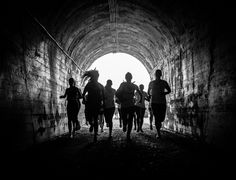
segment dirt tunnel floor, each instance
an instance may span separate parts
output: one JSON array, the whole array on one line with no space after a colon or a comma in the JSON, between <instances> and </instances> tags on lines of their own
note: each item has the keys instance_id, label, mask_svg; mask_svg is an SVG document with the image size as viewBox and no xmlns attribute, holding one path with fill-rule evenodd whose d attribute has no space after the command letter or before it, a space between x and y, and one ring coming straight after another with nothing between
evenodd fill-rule
<instances>
[{"instance_id":1,"label":"dirt tunnel floor","mask_svg":"<svg viewBox=\"0 0 236 180\"><path fill-rule=\"evenodd\" d=\"M131 142L126 142L126 135L118 125L116 121L112 140L108 140L108 128L104 127L104 132L99 134L97 143L93 143L93 134L89 132L88 126L82 126L81 130L77 131L76 137L73 139L63 136L54 140L37 145L23 152L12 157L12 161L8 168L12 171L11 175L21 177L40 177L44 178L49 177L86 177L86 179L94 176L101 177L141 177L145 176L188 179L197 177L202 178L216 176L222 176L226 177L231 174L230 157L217 150L210 147L166 131L162 131L162 139L155 139L155 130L150 130L148 124L144 124L143 133L138 133L133 130L131 136Z\"/></svg>"}]
</instances>

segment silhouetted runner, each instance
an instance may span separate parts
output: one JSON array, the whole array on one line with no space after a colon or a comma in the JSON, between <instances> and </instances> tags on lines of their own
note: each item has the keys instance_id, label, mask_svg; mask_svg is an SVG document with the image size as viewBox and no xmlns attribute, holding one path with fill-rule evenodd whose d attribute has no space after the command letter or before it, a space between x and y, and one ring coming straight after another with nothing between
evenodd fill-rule
<instances>
[{"instance_id":1,"label":"silhouetted runner","mask_svg":"<svg viewBox=\"0 0 236 180\"><path fill-rule=\"evenodd\" d=\"M121 104L121 109L123 124L123 130L125 133L127 129L127 140L130 140L130 135L132 128L133 121L135 109L134 102L135 102L134 98L134 94L136 91L139 92L141 98L142 96L142 95L138 87L138 86L131 82L132 78L132 74L129 72L127 72L125 76L126 82L122 82L116 92L116 96L119 100ZM127 128L127 124L128 126L128 131Z\"/></svg>"},{"instance_id":2,"label":"silhouetted runner","mask_svg":"<svg viewBox=\"0 0 236 180\"><path fill-rule=\"evenodd\" d=\"M139 96L139 93L136 92L135 94L136 98L135 107L136 110L135 111L137 115L137 132L143 132L142 128L143 124L145 111L146 109L145 104L145 100L148 100L148 96L147 92L144 91L144 86L145 85L141 84L139 85L139 89L142 95L142 97Z\"/></svg>"},{"instance_id":3,"label":"silhouetted runner","mask_svg":"<svg viewBox=\"0 0 236 180\"><path fill-rule=\"evenodd\" d=\"M88 119L90 126L90 131L91 133L94 129L94 142L98 141L97 140L98 126L98 116L101 109L102 107L103 109L104 97L104 89L103 85L98 82L98 80L99 74L97 70L91 70L85 72L82 77L86 79L89 78L89 82L86 85L83 92L83 100L86 104L87 119Z\"/></svg>"},{"instance_id":4,"label":"silhouetted runner","mask_svg":"<svg viewBox=\"0 0 236 180\"><path fill-rule=\"evenodd\" d=\"M70 77L69 82L70 87L66 89L65 94L59 97L62 98L67 98L67 107L68 125L69 133L70 137L74 137L75 131L80 129L80 124L78 120L78 115L81 105L80 100L82 97L81 91L79 88L75 87L75 82L73 78L71 78ZM73 130L72 132L72 128L73 126Z\"/></svg>"},{"instance_id":5,"label":"silhouetted runner","mask_svg":"<svg viewBox=\"0 0 236 180\"><path fill-rule=\"evenodd\" d=\"M109 80L107 80L107 84L106 84L104 93L105 97L104 100L105 98L104 108L104 112L105 120L108 125L109 129L109 138L113 137L112 136L113 121L112 123L114 113L115 111L115 94L116 90L112 88L112 82L109 78Z\"/></svg>"},{"instance_id":6,"label":"silhouetted runner","mask_svg":"<svg viewBox=\"0 0 236 180\"><path fill-rule=\"evenodd\" d=\"M160 69L156 70L155 75L156 79L150 82L149 85L148 89L148 93L151 97L151 106L155 120L155 124L157 132L156 138L160 138L161 136L160 130L162 126L162 122L165 120L166 108L166 98L165 96L171 92L171 90L168 84L165 80L160 79L162 75L162 73Z\"/></svg>"}]
</instances>

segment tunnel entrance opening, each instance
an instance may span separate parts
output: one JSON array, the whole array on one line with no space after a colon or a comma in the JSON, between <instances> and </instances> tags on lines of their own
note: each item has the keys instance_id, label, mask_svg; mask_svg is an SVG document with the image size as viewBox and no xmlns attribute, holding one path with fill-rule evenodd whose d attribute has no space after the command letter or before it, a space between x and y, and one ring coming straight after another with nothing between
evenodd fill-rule
<instances>
[{"instance_id":1,"label":"tunnel entrance opening","mask_svg":"<svg viewBox=\"0 0 236 180\"><path fill-rule=\"evenodd\" d=\"M120 85L124 80L125 82L125 74L128 72L132 73L133 77L132 82L133 82L137 85L143 84L144 86L144 91L148 92L147 91L149 82L150 82L150 75L144 65L137 59L133 56L125 53L109 53L95 60L87 70L96 69L99 71L99 81L104 87L106 84L107 79L111 79L113 83L112 87L115 89L118 89ZM114 129L119 129L118 121L119 117L118 110L116 107L117 110L114 115L113 117L114 123ZM150 124L149 123L149 112L150 111L146 110L145 114L144 123ZM149 102L145 101L146 105L146 109L149 109L148 108L148 103Z\"/></svg>"},{"instance_id":2,"label":"tunnel entrance opening","mask_svg":"<svg viewBox=\"0 0 236 180\"><path fill-rule=\"evenodd\" d=\"M113 88L116 89L119 87L120 83L122 83L125 79L125 74L128 72L132 73L133 77L132 81L137 85L143 84L144 86L144 90L147 91L148 85L150 81L150 76L146 68L145 67L139 60L132 56L128 54L124 53L110 53L101 57L94 61L94 63L88 68L89 70L94 69L96 68L99 72L99 82L105 86L108 79L111 79L113 83Z\"/></svg>"}]
</instances>

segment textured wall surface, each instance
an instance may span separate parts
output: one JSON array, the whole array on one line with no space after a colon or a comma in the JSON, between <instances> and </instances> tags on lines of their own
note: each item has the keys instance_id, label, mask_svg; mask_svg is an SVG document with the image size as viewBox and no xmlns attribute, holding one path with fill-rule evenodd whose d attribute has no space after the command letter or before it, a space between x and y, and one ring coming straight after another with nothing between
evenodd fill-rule
<instances>
[{"instance_id":1,"label":"textured wall surface","mask_svg":"<svg viewBox=\"0 0 236 180\"><path fill-rule=\"evenodd\" d=\"M6 9L1 16L3 24L1 31L4 46L1 50L0 83L0 112L4 115L3 122L5 129L2 133L7 136L11 127L11 143L14 147L21 148L67 132L66 101L59 99L68 85L67 81L69 77L74 77L80 87L80 75L99 57L112 52L122 52L130 54L142 62L152 77L155 69L159 68L163 70L163 78L168 81L173 92L167 96L168 102L167 116L163 126L169 130L191 136L216 145L225 146L235 137L233 115L235 104L235 60L233 27L229 27L232 17L230 3L227 7L200 1L187 2L140 0L135 1L123 0L106 0L70 1L58 1L49 3L45 1L23 2L12 5L5 5ZM81 111L79 118L83 116ZM71 59L77 64L76 66ZM46 33L50 33L51 37Z\"/></svg>"}]
</instances>

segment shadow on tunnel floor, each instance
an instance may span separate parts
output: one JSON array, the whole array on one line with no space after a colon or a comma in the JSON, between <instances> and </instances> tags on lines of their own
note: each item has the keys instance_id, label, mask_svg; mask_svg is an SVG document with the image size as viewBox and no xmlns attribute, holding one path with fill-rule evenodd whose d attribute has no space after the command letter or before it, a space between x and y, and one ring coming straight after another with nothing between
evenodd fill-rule
<instances>
[{"instance_id":1,"label":"shadow on tunnel floor","mask_svg":"<svg viewBox=\"0 0 236 180\"><path fill-rule=\"evenodd\" d=\"M233 173L233 166L229 163L235 163L233 156L211 146L197 142L169 132L163 131L162 139L156 139L154 132L144 128L144 133L132 132L132 141L126 141L125 134L119 129L115 129L111 140L108 139L108 130L105 129L104 133L99 134L97 143L93 143L93 134L89 133L87 128L82 128L82 130L78 131L74 139L70 139L66 135L56 139L32 146L32 147L20 152L14 153L2 154L6 161L4 172L10 176L15 176L25 178L39 177L43 178L50 177L54 178L57 177L86 177L84 178L101 177L105 178L114 177L118 178L133 177L139 178L143 177L182 178L203 178L216 176L228 177Z\"/></svg>"}]
</instances>

